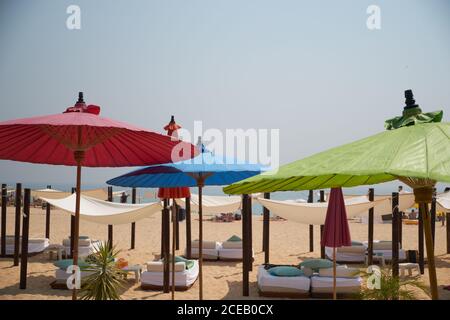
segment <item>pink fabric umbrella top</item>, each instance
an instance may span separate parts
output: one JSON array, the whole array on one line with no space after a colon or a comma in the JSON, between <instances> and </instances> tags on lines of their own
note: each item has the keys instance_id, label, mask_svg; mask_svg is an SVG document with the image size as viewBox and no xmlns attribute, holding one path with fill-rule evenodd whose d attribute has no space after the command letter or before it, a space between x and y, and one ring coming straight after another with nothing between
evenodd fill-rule
<instances>
[{"instance_id":1,"label":"pink fabric umbrella top","mask_svg":"<svg viewBox=\"0 0 450 320\"><path fill-rule=\"evenodd\" d=\"M74 107L69 107L65 113L0 122L0 159L37 163L75 166L74 150L85 150L85 155L82 165L88 167L109 167L134 166L167 163L191 158L198 153L195 147L191 144L173 140L168 136L153 132L121 122L98 116L101 107L92 105L86 106L80 94L80 99Z\"/></svg>"},{"instance_id":2,"label":"pink fabric umbrella top","mask_svg":"<svg viewBox=\"0 0 450 320\"><path fill-rule=\"evenodd\" d=\"M322 246L333 247L333 248L345 246L351 246L351 240L347 217L345 204L343 194L341 188L332 188L330 193L327 212L323 234L321 242Z\"/></svg>"}]
</instances>

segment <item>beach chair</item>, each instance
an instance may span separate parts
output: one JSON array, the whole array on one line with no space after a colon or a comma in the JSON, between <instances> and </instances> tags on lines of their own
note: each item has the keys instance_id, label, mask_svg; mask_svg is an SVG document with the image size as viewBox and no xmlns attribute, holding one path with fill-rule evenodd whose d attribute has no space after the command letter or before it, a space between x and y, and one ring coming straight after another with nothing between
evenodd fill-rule
<instances>
[{"instance_id":1,"label":"beach chair","mask_svg":"<svg viewBox=\"0 0 450 320\"><path fill-rule=\"evenodd\" d=\"M198 277L199 271L198 260L186 260L191 262L181 261L175 262L175 291L185 291L192 287ZM140 278L142 290L154 290L159 291L163 289L164 277L164 272L163 274L164 266L163 261L159 260L160 261L150 261L146 263L146 271L142 272ZM172 284L172 274L170 274L169 279L170 287ZM171 272L172 270L172 264L169 264Z\"/></svg>"},{"instance_id":2,"label":"beach chair","mask_svg":"<svg viewBox=\"0 0 450 320\"><path fill-rule=\"evenodd\" d=\"M336 261L340 263L345 263L349 264L356 263L364 263L366 255L366 247L362 244L364 243L352 241L352 246L347 246L336 248ZM329 247L325 247L325 254L328 259L333 260L333 248Z\"/></svg>"},{"instance_id":3,"label":"beach chair","mask_svg":"<svg viewBox=\"0 0 450 320\"><path fill-rule=\"evenodd\" d=\"M204 239L202 247L202 252L203 260L208 261L214 261L218 260L219 256L219 250L221 247L221 243L214 241L205 241ZM193 258L197 259L199 254L199 240L195 240L191 242L191 258ZM186 257L186 253L185 251L185 255Z\"/></svg>"},{"instance_id":4,"label":"beach chair","mask_svg":"<svg viewBox=\"0 0 450 320\"><path fill-rule=\"evenodd\" d=\"M345 265L341 265L336 267L336 290L338 298L355 298L358 293L360 292L363 279L359 275L359 269L355 268L350 268ZM314 298L332 298L333 294L333 268L324 268L321 269L311 277L311 296Z\"/></svg>"},{"instance_id":5,"label":"beach chair","mask_svg":"<svg viewBox=\"0 0 450 320\"><path fill-rule=\"evenodd\" d=\"M80 236L79 238L78 255L81 259L81 257L85 257L93 253L97 250L99 245L100 245L101 241L97 240L91 240L89 237L85 236ZM70 237L63 240L62 244L64 247L64 249L66 257L71 255L70 248Z\"/></svg>"},{"instance_id":6,"label":"beach chair","mask_svg":"<svg viewBox=\"0 0 450 320\"><path fill-rule=\"evenodd\" d=\"M392 241L374 240L373 243L373 254L383 256L386 262L391 261L392 259ZM400 243L399 246L399 261L405 261L407 258L406 251L400 247ZM367 249L369 243L365 240L364 245Z\"/></svg>"},{"instance_id":7,"label":"beach chair","mask_svg":"<svg viewBox=\"0 0 450 320\"><path fill-rule=\"evenodd\" d=\"M32 255L40 253L44 251L50 244L50 243L48 238L29 238L28 241L28 255ZM6 255L11 257L14 253L14 249L15 237L12 235L8 235L7 234L5 243L6 251ZM22 237L20 237L19 246L19 254L21 251L21 245Z\"/></svg>"},{"instance_id":8,"label":"beach chair","mask_svg":"<svg viewBox=\"0 0 450 320\"><path fill-rule=\"evenodd\" d=\"M258 267L257 280L258 290L260 296L269 297L292 298L306 298L310 297L310 286L311 282L310 278L304 275L294 276L275 276L270 274L266 266L262 265Z\"/></svg>"}]
</instances>

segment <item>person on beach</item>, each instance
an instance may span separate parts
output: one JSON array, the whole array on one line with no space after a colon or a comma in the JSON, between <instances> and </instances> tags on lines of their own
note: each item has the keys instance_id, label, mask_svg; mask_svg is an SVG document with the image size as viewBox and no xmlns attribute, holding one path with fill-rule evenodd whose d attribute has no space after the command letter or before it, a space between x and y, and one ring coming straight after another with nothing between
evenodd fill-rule
<instances>
[{"instance_id":1,"label":"person on beach","mask_svg":"<svg viewBox=\"0 0 450 320\"><path fill-rule=\"evenodd\" d=\"M120 198L120 203L127 203L127 201L128 195L124 192L122 192L122 194Z\"/></svg>"}]
</instances>

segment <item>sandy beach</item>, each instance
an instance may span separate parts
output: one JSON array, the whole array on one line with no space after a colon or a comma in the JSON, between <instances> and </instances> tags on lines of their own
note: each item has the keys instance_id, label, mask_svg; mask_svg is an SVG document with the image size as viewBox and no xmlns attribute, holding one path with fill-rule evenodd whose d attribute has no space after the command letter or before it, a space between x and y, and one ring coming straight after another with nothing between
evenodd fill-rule
<instances>
[{"instance_id":1,"label":"sandy beach","mask_svg":"<svg viewBox=\"0 0 450 320\"><path fill-rule=\"evenodd\" d=\"M71 299L70 291L50 289L50 284L53 280L55 267L47 254L39 254L29 258L27 290L19 290L19 267L14 267L12 258L0 258L0 299ZM308 226L288 221L272 221L271 226L270 249L270 263L296 264L306 258L320 257L319 227L314 228L315 244L315 252L309 253L309 240ZM130 264L141 264L154 259L154 255L160 252L160 237L161 215L157 214L153 217L138 221L136 225L136 249L130 251L130 225L114 226L114 242L121 251L120 256L128 260ZM209 299L242 299L242 264L235 262L204 262L204 298ZM436 223L436 247L435 251L440 299L450 299L450 291L443 290L442 287L450 284L450 254L445 254L446 248L445 228ZM257 266L263 263L264 255L261 251L262 247L262 216L253 218L253 244L255 252L255 260L253 270L250 274L250 299L259 298L256 281ZM241 236L242 226L239 221L224 223L204 221L204 239L222 241L233 235ZM69 235L70 225L69 215L59 210L52 210L50 243L61 243L63 239ZM161 292L143 291L134 281L134 277L130 275L122 292L122 299L170 299L170 295ZM30 227L30 237L43 237L45 233L45 211L39 208L32 208ZM81 221L80 234L103 240L107 238L107 226ZM417 249L417 225L403 225L403 249ZM350 221L352 240L363 241L367 239L367 225L358 222ZM374 239L391 240L391 224L375 224ZM176 299L198 299L198 280L191 289L185 292L176 292ZM14 207L8 207L7 224L7 234L12 236L14 228ZM180 222L180 249L177 254L182 254L185 247L185 222ZM195 214L192 225L193 240L198 233L198 221ZM427 269L421 279L428 285ZM420 298L427 299L426 295L421 294Z\"/></svg>"}]
</instances>

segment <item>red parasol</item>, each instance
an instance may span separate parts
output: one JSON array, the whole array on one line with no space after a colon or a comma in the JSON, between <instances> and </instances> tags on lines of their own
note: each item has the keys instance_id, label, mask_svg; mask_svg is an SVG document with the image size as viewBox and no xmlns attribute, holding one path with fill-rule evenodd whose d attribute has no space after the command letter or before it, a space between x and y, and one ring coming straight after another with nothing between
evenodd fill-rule
<instances>
[{"instance_id":1,"label":"red parasol","mask_svg":"<svg viewBox=\"0 0 450 320\"><path fill-rule=\"evenodd\" d=\"M173 140L169 137L121 122L105 118L99 116L100 107L93 105L86 105L83 99L83 93L80 91L78 100L75 106L67 108L65 113L59 114L0 122L0 159L37 163L59 165L77 166L76 200L74 233L73 264L78 265L78 250L81 174L81 167L111 167L134 166L165 163L181 160L178 158L188 159L196 155L197 151L193 145ZM180 152L172 152L175 145ZM76 299L76 288L73 292L73 299ZM177 155L178 159L174 159Z\"/></svg>"},{"instance_id":2,"label":"red parasol","mask_svg":"<svg viewBox=\"0 0 450 320\"><path fill-rule=\"evenodd\" d=\"M332 188L330 193L327 212L323 234L321 242L322 246L333 247L333 299L336 299L336 247L351 246L351 240L343 194L341 188Z\"/></svg>"}]
</instances>

